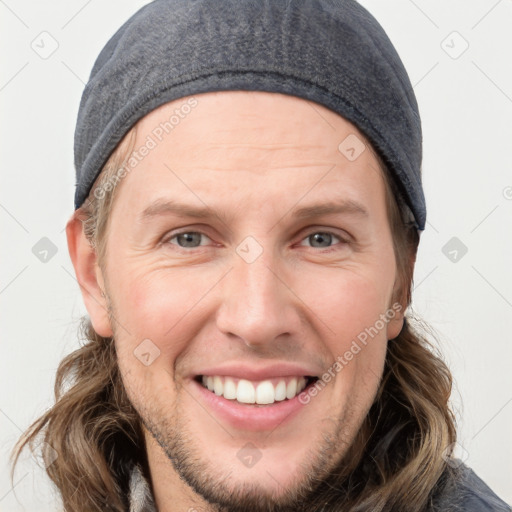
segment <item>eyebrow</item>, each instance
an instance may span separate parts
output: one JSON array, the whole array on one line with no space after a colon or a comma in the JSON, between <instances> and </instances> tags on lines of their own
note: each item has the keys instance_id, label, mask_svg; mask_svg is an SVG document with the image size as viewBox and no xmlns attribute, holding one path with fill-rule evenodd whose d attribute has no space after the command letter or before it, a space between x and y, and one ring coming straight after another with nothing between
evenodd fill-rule
<instances>
[{"instance_id":1,"label":"eyebrow","mask_svg":"<svg viewBox=\"0 0 512 512\"><path fill-rule=\"evenodd\" d=\"M153 203L145 208L139 216L139 221L144 222L154 217L174 215L180 217L199 218L197 219L211 218L217 215L213 209L207 206L201 207L196 207L175 201L158 199ZM348 214L363 217L368 217L368 210L361 204L353 200L347 199L338 202L332 201L305 206L294 210L288 213L297 218L302 219L333 214Z\"/></svg>"}]
</instances>

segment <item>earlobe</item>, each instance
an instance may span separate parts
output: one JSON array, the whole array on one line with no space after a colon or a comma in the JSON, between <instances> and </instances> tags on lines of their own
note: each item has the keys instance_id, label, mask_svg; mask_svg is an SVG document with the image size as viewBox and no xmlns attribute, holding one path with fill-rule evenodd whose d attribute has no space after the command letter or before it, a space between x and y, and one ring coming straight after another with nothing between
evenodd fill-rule
<instances>
[{"instance_id":1,"label":"earlobe","mask_svg":"<svg viewBox=\"0 0 512 512\"><path fill-rule=\"evenodd\" d=\"M113 335L108 314L107 301L103 291L104 289L104 284L101 270L98 265L96 252L87 239L83 230L82 219L79 211L76 211L69 220L66 226L66 233L69 253L74 267L76 278L79 284L83 299L94 329L98 335L105 337L109 337Z\"/></svg>"},{"instance_id":2,"label":"earlobe","mask_svg":"<svg viewBox=\"0 0 512 512\"><path fill-rule=\"evenodd\" d=\"M388 323L387 328L387 339L390 340L395 339L400 333L403 327L405 320L404 310L399 311Z\"/></svg>"}]
</instances>

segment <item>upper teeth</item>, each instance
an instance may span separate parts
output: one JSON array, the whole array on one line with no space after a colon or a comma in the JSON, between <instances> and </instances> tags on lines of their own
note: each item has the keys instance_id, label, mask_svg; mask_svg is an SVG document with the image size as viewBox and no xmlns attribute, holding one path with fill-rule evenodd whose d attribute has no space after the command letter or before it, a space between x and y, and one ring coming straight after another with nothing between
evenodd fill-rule
<instances>
[{"instance_id":1,"label":"upper teeth","mask_svg":"<svg viewBox=\"0 0 512 512\"><path fill-rule=\"evenodd\" d=\"M295 377L278 379L268 380L253 383L249 380L218 376L202 376L202 382L205 387L216 394L225 398L248 404L270 404L275 402L293 398L303 390L306 386L306 377Z\"/></svg>"}]
</instances>

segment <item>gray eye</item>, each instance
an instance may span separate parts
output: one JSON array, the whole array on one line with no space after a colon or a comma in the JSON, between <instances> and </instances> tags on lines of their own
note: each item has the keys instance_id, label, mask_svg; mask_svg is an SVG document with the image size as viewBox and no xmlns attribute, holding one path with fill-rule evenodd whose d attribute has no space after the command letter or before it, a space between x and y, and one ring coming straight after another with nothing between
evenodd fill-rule
<instances>
[{"instance_id":1,"label":"gray eye","mask_svg":"<svg viewBox=\"0 0 512 512\"><path fill-rule=\"evenodd\" d=\"M173 238L177 239L179 247L197 247L201 245L201 238L202 234L195 232L188 232L184 233L181 233L174 236Z\"/></svg>"},{"instance_id":2,"label":"gray eye","mask_svg":"<svg viewBox=\"0 0 512 512\"><path fill-rule=\"evenodd\" d=\"M329 247L332 243L332 236L330 233L318 232L308 236L308 240L310 241L312 247ZM320 245L314 245L318 243Z\"/></svg>"}]
</instances>

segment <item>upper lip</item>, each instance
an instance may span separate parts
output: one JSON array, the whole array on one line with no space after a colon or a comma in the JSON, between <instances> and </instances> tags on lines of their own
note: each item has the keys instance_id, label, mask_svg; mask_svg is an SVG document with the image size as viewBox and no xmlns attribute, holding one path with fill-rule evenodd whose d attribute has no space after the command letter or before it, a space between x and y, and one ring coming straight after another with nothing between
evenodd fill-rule
<instances>
[{"instance_id":1,"label":"upper lip","mask_svg":"<svg viewBox=\"0 0 512 512\"><path fill-rule=\"evenodd\" d=\"M246 364L235 364L231 363L203 369L194 374L194 378L199 375L212 376L227 376L242 379L257 381L280 377L288 377L307 376L314 377L319 374L318 369L314 369L310 366L284 362L282 363L272 363L262 367L250 366Z\"/></svg>"}]
</instances>

